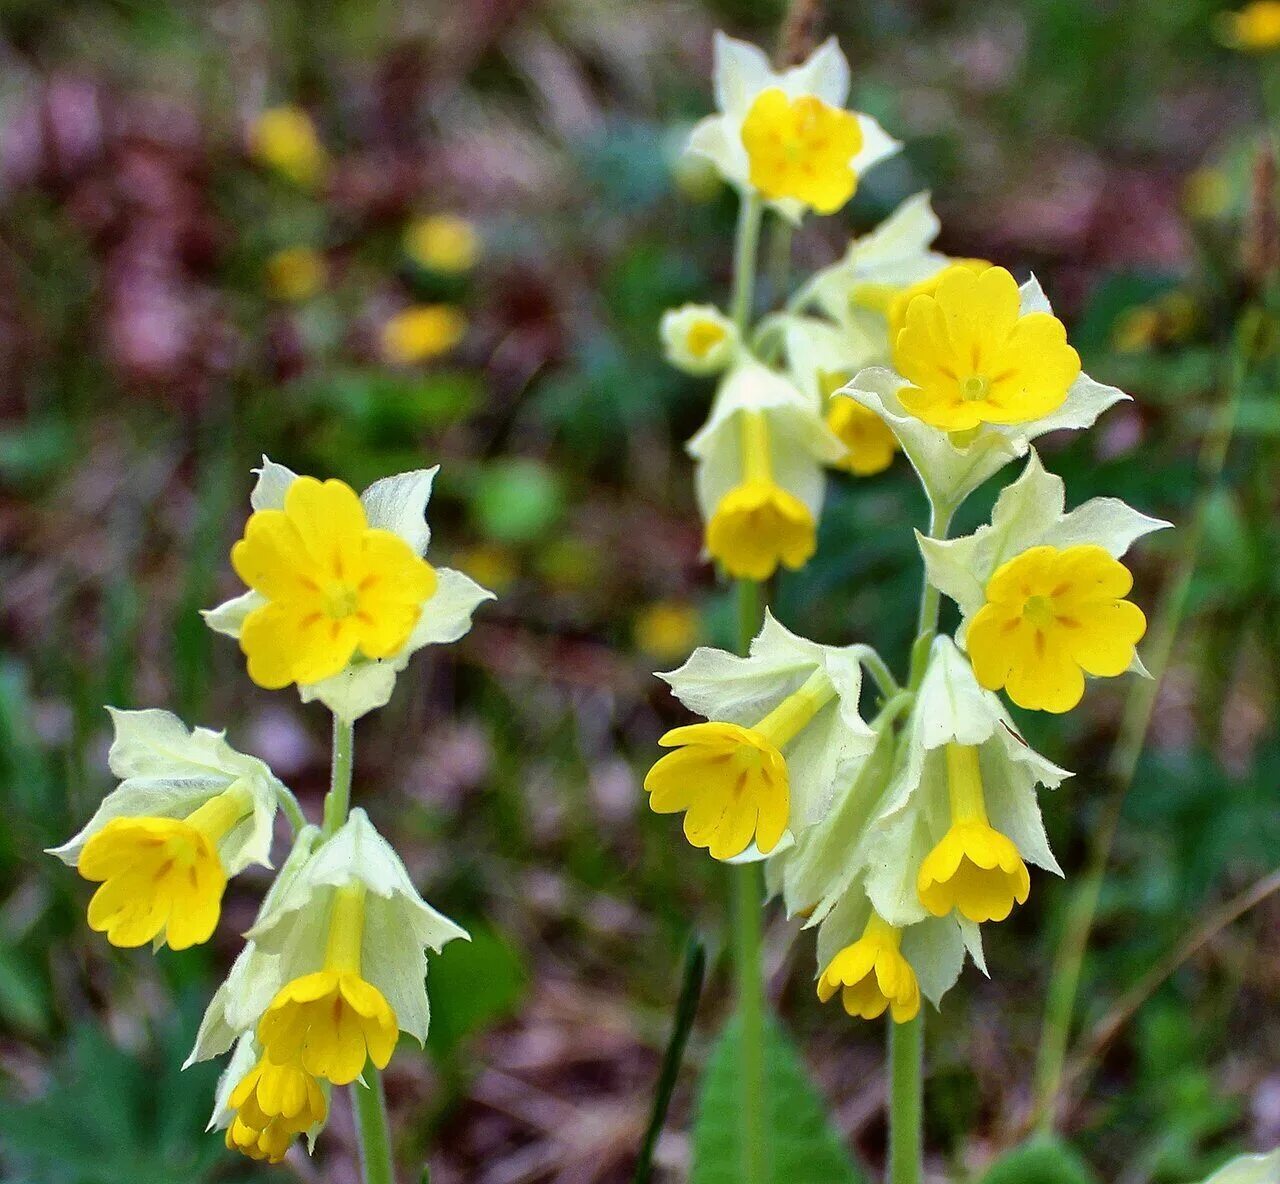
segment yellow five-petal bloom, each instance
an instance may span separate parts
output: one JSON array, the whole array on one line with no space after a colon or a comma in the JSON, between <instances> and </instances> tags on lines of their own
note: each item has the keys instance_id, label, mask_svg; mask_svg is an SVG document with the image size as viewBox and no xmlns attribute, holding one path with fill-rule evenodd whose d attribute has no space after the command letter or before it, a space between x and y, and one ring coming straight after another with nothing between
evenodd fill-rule
<instances>
[{"instance_id":1,"label":"yellow five-petal bloom","mask_svg":"<svg viewBox=\"0 0 1280 1184\"><path fill-rule=\"evenodd\" d=\"M1011 699L1021 707L1059 713L1075 708L1084 694L1084 674L1111 678L1126 671L1134 661L1136 644L1145 633L1146 619L1141 609L1124 598L1132 588L1132 577L1127 568L1099 545L1079 545L1062 549L1045 545L1031 548L999 567L988 582L985 603L969 624L966 643L977 680L989 690L1006 689Z\"/></svg>"},{"instance_id":2,"label":"yellow five-petal bloom","mask_svg":"<svg viewBox=\"0 0 1280 1184\"><path fill-rule=\"evenodd\" d=\"M819 999L825 1003L839 991L844 1009L851 1016L874 1020L889 1009L895 1023L905 1023L915 1018L920 1008L920 990L914 970L901 952L902 931L886 922L873 911L860 938L837 953L819 977L817 989Z\"/></svg>"},{"instance_id":3,"label":"yellow five-petal bloom","mask_svg":"<svg viewBox=\"0 0 1280 1184\"><path fill-rule=\"evenodd\" d=\"M328 1110L327 1098L317 1079L298 1063L275 1064L263 1056L240 1081L230 1095L229 1106L236 1114L226 1131L226 1146L252 1158L280 1162L294 1137L325 1121Z\"/></svg>"},{"instance_id":4,"label":"yellow five-petal bloom","mask_svg":"<svg viewBox=\"0 0 1280 1184\"><path fill-rule=\"evenodd\" d=\"M393 532L369 527L363 505L350 487L339 481L300 477L289 486L282 509L259 510L248 519L244 538L233 546L230 560L241 579L268 602L247 614L239 637L252 680L274 690L292 683L314 684L340 672L357 653L374 660L393 656L406 644L426 602L436 591L436 572Z\"/></svg>"},{"instance_id":5,"label":"yellow five-petal bloom","mask_svg":"<svg viewBox=\"0 0 1280 1184\"><path fill-rule=\"evenodd\" d=\"M978 748L950 742L945 751L952 826L920 865L917 880L918 897L925 908L936 916L945 916L955 909L975 924L1006 919L1015 904L1024 904L1029 894L1029 873L1014 842L991 826L986 811Z\"/></svg>"},{"instance_id":6,"label":"yellow five-petal bloom","mask_svg":"<svg viewBox=\"0 0 1280 1184\"><path fill-rule=\"evenodd\" d=\"M768 201L791 197L826 215L835 211L852 198L858 179L851 163L863 146L863 134L855 114L828 104L813 94L790 99L781 88L773 87L760 92L746 116L741 129L742 142L749 157L749 181Z\"/></svg>"},{"instance_id":7,"label":"yellow five-petal bloom","mask_svg":"<svg viewBox=\"0 0 1280 1184\"><path fill-rule=\"evenodd\" d=\"M1080 357L1067 343L1063 324L1046 311L1021 314L1019 286L1007 270L993 266L976 274L969 264L949 267L938 279L936 289L913 296L906 308L904 323L893 342L894 367L908 382L897 394L908 413L942 431L963 432L985 423L1009 425L1043 418L1061 406L1080 371Z\"/></svg>"}]
</instances>

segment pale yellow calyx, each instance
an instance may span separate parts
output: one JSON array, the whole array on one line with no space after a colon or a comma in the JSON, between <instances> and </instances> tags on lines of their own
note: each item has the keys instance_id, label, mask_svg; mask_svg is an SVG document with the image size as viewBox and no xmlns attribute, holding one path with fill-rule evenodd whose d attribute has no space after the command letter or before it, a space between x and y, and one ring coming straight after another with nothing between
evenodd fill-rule
<instances>
[{"instance_id":1,"label":"pale yellow calyx","mask_svg":"<svg viewBox=\"0 0 1280 1184\"><path fill-rule=\"evenodd\" d=\"M845 1012L854 1018L875 1019L889 1009L895 1023L905 1023L916 1017L920 1007L920 990L914 970L901 953L902 931L886 922L873 910L859 940L838 952L821 974L817 987L818 998L825 1003L839 991Z\"/></svg>"}]
</instances>

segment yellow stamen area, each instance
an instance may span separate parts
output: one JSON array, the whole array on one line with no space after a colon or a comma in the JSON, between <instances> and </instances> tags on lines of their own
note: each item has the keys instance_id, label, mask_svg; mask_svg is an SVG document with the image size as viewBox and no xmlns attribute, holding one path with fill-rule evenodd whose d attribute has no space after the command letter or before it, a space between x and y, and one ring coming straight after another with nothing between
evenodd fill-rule
<instances>
[{"instance_id":1,"label":"yellow stamen area","mask_svg":"<svg viewBox=\"0 0 1280 1184\"><path fill-rule=\"evenodd\" d=\"M282 510L259 510L249 518L243 539L232 547L231 563L243 581L268 601L247 615L239 643L247 658L249 676L259 685L274 690L292 683L313 684L340 672L357 652L372 660L394 656L407 642L427 600L436 592L436 572L393 532L369 527L363 506L354 491L340 481L300 477L289 487Z\"/></svg>"},{"instance_id":2,"label":"yellow stamen area","mask_svg":"<svg viewBox=\"0 0 1280 1184\"><path fill-rule=\"evenodd\" d=\"M874 412L849 397L831 398L832 394L846 383L850 376L841 372L830 373L824 371L819 373L819 384L827 404L826 420L828 428L845 444L847 451L837 466L857 476L872 476L889 468L899 446L896 438L882 418Z\"/></svg>"},{"instance_id":3,"label":"yellow stamen area","mask_svg":"<svg viewBox=\"0 0 1280 1184\"><path fill-rule=\"evenodd\" d=\"M1134 660L1136 644L1145 633L1146 620L1142 610L1124 598L1132 588L1132 575L1100 545L1081 545L1060 549L1048 545L1032 548L999 567L987 584L985 605L972 617L965 642L978 681L989 690L1004 689L1020 707L1062 713L1076 706L1084 695L1084 674L1109 678L1125 673Z\"/></svg>"},{"instance_id":4,"label":"yellow stamen area","mask_svg":"<svg viewBox=\"0 0 1280 1184\"><path fill-rule=\"evenodd\" d=\"M124 948L138 947L158 938L177 951L208 940L217 924L227 878L218 854L218 842L253 809L251 795L242 785L234 784L185 818L135 817L113 819L88 839L77 861L77 870L88 881L101 882L88 907L89 928L106 934L109 943Z\"/></svg>"},{"instance_id":5,"label":"yellow stamen area","mask_svg":"<svg viewBox=\"0 0 1280 1184\"><path fill-rule=\"evenodd\" d=\"M742 125L741 138L749 159L749 181L768 201L791 197L825 215L836 211L852 197L858 180L851 163L863 146L863 135L856 116L808 94L791 100L779 87L766 89L756 98Z\"/></svg>"},{"instance_id":6,"label":"yellow stamen area","mask_svg":"<svg viewBox=\"0 0 1280 1184\"><path fill-rule=\"evenodd\" d=\"M294 1137L326 1121L328 1102L319 1082L298 1063L276 1064L263 1056L239 1082L230 1096L229 1105L236 1115L226 1134L226 1145L253 1158L280 1162Z\"/></svg>"},{"instance_id":7,"label":"yellow stamen area","mask_svg":"<svg viewBox=\"0 0 1280 1184\"><path fill-rule=\"evenodd\" d=\"M380 991L361 976L361 944L363 939L365 886L357 882L335 890L323 969L287 983L276 995L259 1022L257 1033L265 1059L275 1065L300 1065L307 1073L339 1085L349 1084L358 1077L369 1059L380 1069L386 1067L399 1037L396 1014Z\"/></svg>"},{"instance_id":8,"label":"yellow stamen area","mask_svg":"<svg viewBox=\"0 0 1280 1184\"><path fill-rule=\"evenodd\" d=\"M688 329L685 345L690 355L699 360L705 359L709 353L727 337L727 331L724 325L715 320L706 319L693 322Z\"/></svg>"},{"instance_id":9,"label":"yellow stamen area","mask_svg":"<svg viewBox=\"0 0 1280 1184\"><path fill-rule=\"evenodd\" d=\"M915 1018L920 1008L920 991L915 972L900 952L902 931L886 922L873 911L859 939L836 954L820 976L817 987L818 998L825 1003L839 991L844 1009L851 1016L874 1020L889 1009L895 1023L905 1023Z\"/></svg>"},{"instance_id":10,"label":"yellow stamen area","mask_svg":"<svg viewBox=\"0 0 1280 1184\"><path fill-rule=\"evenodd\" d=\"M659 745L678 749L657 760L644 781L651 808L657 813L685 812L684 833L693 846L707 848L714 859L730 859L742 853L754 841L762 855L774 850L786 830L790 810L788 769L782 751L835 695L835 688L821 669L752 728L724 722L709 722L673 729L660 738Z\"/></svg>"},{"instance_id":11,"label":"yellow stamen area","mask_svg":"<svg viewBox=\"0 0 1280 1184\"><path fill-rule=\"evenodd\" d=\"M816 550L816 525L807 505L773 480L769 449L769 430L763 412L743 411L739 414L743 463L743 481L722 497L706 527L706 548L731 577L761 581L773 575L780 563L793 571L802 567Z\"/></svg>"},{"instance_id":12,"label":"yellow stamen area","mask_svg":"<svg viewBox=\"0 0 1280 1184\"><path fill-rule=\"evenodd\" d=\"M1061 321L1046 312L1021 313L1019 287L1009 271L993 266L976 273L968 264L948 267L937 277L934 291L912 295L905 308L903 326L893 338L893 365L908 383L897 394L907 412L926 423L948 432L965 432L984 423L1010 425L1043 418L1059 408L1080 372L1079 355L1068 345Z\"/></svg>"},{"instance_id":13,"label":"yellow stamen area","mask_svg":"<svg viewBox=\"0 0 1280 1184\"><path fill-rule=\"evenodd\" d=\"M916 882L920 901L934 916L945 916L956 908L965 918L976 923L1005 920L1015 904L1026 902L1030 885L1028 870L1012 840L990 826L986 811L978 747L948 744L945 751L952 822L951 827L922 863Z\"/></svg>"},{"instance_id":14,"label":"yellow stamen area","mask_svg":"<svg viewBox=\"0 0 1280 1184\"><path fill-rule=\"evenodd\" d=\"M1280 48L1280 3L1275 0L1255 0L1237 12L1219 14L1217 29L1219 40L1230 47L1251 52L1265 52Z\"/></svg>"}]
</instances>

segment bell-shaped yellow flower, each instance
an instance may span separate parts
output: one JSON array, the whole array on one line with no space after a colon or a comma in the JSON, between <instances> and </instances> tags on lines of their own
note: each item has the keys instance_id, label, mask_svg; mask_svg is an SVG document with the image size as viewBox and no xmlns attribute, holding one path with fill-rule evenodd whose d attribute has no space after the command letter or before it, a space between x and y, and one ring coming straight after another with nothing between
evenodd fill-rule
<instances>
[{"instance_id":1,"label":"bell-shaped yellow flower","mask_svg":"<svg viewBox=\"0 0 1280 1184\"><path fill-rule=\"evenodd\" d=\"M917 891L922 905L936 916L945 916L954 909L971 922L1003 921L1015 905L1024 903L1029 895L1029 873L1017 848L1008 837L991 827L987 816L977 747L948 743L945 751L952 822L949 830L922 862L917 879Z\"/></svg>"},{"instance_id":2,"label":"bell-shaped yellow flower","mask_svg":"<svg viewBox=\"0 0 1280 1184\"><path fill-rule=\"evenodd\" d=\"M241 579L268 602L246 616L238 640L248 660L248 674L258 685L275 690L291 683L313 684L340 672L357 652L370 660L395 656L408 640L425 603L436 591L436 573L402 538L388 530L369 528L362 501L344 482L302 477L290 484L282 509L259 509L248 520L244 538L233 546L230 560Z\"/></svg>"},{"instance_id":3,"label":"bell-shaped yellow flower","mask_svg":"<svg viewBox=\"0 0 1280 1184\"><path fill-rule=\"evenodd\" d=\"M847 452L837 466L859 476L872 476L889 468L899 447L896 438L883 419L874 412L849 398L829 398L832 394L848 381L848 375L823 373L820 377L823 393L829 399L826 420L828 428L845 444Z\"/></svg>"},{"instance_id":4,"label":"bell-shaped yellow flower","mask_svg":"<svg viewBox=\"0 0 1280 1184\"><path fill-rule=\"evenodd\" d=\"M1112 678L1125 672L1134 661L1136 644L1145 633L1146 619L1141 609L1124 598L1132 588L1131 572L1101 546L1089 544L1060 548L1048 545L1033 547L1000 566L987 583L986 602L970 622L965 641L976 678L988 690L1006 689L1011 699L1021 707L1059 713L1075 708L1084 694L1084 674Z\"/></svg>"},{"instance_id":5,"label":"bell-shaped yellow flower","mask_svg":"<svg viewBox=\"0 0 1280 1184\"><path fill-rule=\"evenodd\" d=\"M774 481L769 450L769 427L762 412L745 410L740 412L742 439L743 479L720 500L706 527L706 548L731 577L761 581L772 576L780 564L794 571L804 566L816 549L816 523L806 503Z\"/></svg>"},{"instance_id":6,"label":"bell-shaped yellow flower","mask_svg":"<svg viewBox=\"0 0 1280 1184\"><path fill-rule=\"evenodd\" d=\"M229 1106L236 1113L226 1131L226 1145L252 1158L280 1162L294 1137L326 1121L329 1103L319 1082L298 1063L275 1064L263 1056L239 1082L230 1095Z\"/></svg>"},{"instance_id":7,"label":"bell-shaped yellow flower","mask_svg":"<svg viewBox=\"0 0 1280 1184\"><path fill-rule=\"evenodd\" d=\"M441 213L422 217L414 221L406 231L404 242L406 253L423 268L440 273L460 273L471 269L479 258L481 247L480 236L473 224L461 216Z\"/></svg>"},{"instance_id":8,"label":"bell-shaped yellow flower","mask_svg":"<svg viewBox=\"0 0 1280 1184\"><path fill-rule=\"evenodd\" d=\"M920 1008L920 989L914 970L900 952L902 931L886 922L872 911L862 936L834 956L819 978L817 992L820 1000L825 1003L839 991L845 1012L854 1018L875 1019L889 1009L895 1023L905 1023L915 1018Z\"/></svg>"},{"instance_id":9,"label":"bell-shaped yellow flower","mask_svg":"<svg viewBox=\"0 0 1280 1184\"><path fill-rule=\"evenodd\" d=\"M906 308L904 325L893 341L893 366L909 384L898 391L897 398L909 414L932 426L948 432L963 432L985 423L1011 425L1043 418L1061 406L1080 371L1080 357L1067 343L1064 325L1048 312L1021 313L1019 287L1008 271L994 266L976 274L968 266L952 266L939 277L935 291L914 296Z\"/></svg>"},{"instance_id":10,"label":"bell-shaped yellow flower","mask_svg":"<svg viewBox=\"0 0 1280 1184\"><path fill-rule=\"evenodd\" d=\"M300 1065L307 1073L340 1086L357 1079L369 1059L380 1069L388 1063L399 1036L396 1015L381 992L361 976L361 943L363 938L365 885L357 880L334 892L323 969L288 982L276 995L259 1021L257 1032L264 1059L275 1065Z\"/></svg>"},{"instance_id":11,"label":"bell-shaped yellow flower","mask_svg":"<svg viewBox=\"0 0 1280 1184\"><path fill-rule=\"evenodd\" d=\"M138 947L158 938L175 950L206 942L217 925L227 876L218 853L218 841L253 810L253 800L246 787L235 785L213 797L183 819L159 817L121 817L112 819L87 839L75 865L85 879L101 883L88 905L88 923L93 930L105 933L110 944L125 948Z\"/></svg>"},{"instance_id":12,"label":"bell-shaped yellow flower","mask_svg":"<svg viewBox=\"0 0 1280 1184\"><path fill-rule=\"evenodd\" d=\"M741 138L749 159L749 181L768 201L791 197L826 215L842 207L853 196L858 179L851 163L863 147L863 133L855 114L827 103L815 95L801 95L792 99L778 86L760 92L742 123Z\"/></svg>"}]
</instances>

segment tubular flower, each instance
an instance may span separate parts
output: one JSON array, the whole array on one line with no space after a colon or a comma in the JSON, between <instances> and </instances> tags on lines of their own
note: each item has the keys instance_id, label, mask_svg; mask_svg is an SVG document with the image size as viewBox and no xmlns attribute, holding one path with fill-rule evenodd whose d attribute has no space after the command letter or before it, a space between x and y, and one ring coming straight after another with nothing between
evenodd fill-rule
<instances>
[{"instance_id":1,"label":"tubular flower","mask_svg":"<svg viewBox=\"0 0 1280 1184\"><path fill-rule=\"evenodd\" d=\"M749 182L768 200L792 198L822 214L834 213L852 197L858 182L851 163L863 145L863 135L855 115L809 94L790 99L782 89L773 87L759 93L743 121L741 135L749 160Z\"/></svg>"},{"instance_id":2,"label":"tubular flower","mask_svg":"<svg viewBox=\"0 0 1280 1184\"><path fill-rule=\"evenodd\" d=\"M296 1136L322 1126L328 1117L328 1100L320 1082L298 1063L275 1064L263 1056L240 1080L230 1095L227 1105L236 1113L226 1130L225 1140L228 1149L237 1150L253 1159L280 1162Z\"/></svg>"},{"instance_id":3,"label":"tubular flower","mask_svg":"<svg viewBox=\"0 0 1280 1184\"><path fill-rule=\"evenodd\" d=\"M459 572L431 566L422 559L431 535L424 517L436 469L414 471L377 481L358 497L342 482L302 478L265 458L251 499L252 511L243 539L232 549L232 564L252 590L203 614L212 629L238 639L249 660L249 675L262 686L282 687L295 682L304 701L319 699L342 719L353 720L389 701L397 675L421 646L455 641L468 630L475 607L493 595Z\"/></svg>"},{"instance_id":4,"label":"tubular flower","mask_svg":"<svg viewBox=\"0 0 1280 1184\"><path fill-rule=\"evenodd\" d=\"M877 1018L889 1009L895 1023L905 1023L915 1018L920 1008L920 989L914 970L901 953L902 931L888 924L872 911L862 935L857 941L841 950L827 965L818 980L817 991L819 999L825 1004L838 992L847 1015L870 1020Z\"/></svg>"},{"instance_id":5,"label":"tubular flower","mask_svg":"<svg viewBox=\"0 0 1280 1184\"><path fill-rule=\"evenodd\" d=\"M850 399L833 399L829 398L848 381L849 376L840 372L824 373L819 377L829 399L826 419L827 425L846 447L846 452L838 466L857 476L873 476L889 468L898 449L897 440L882 418L874 412Z\"/></svg>"},{"instance_id":6,"label":"tubular flower","mask_svg":"<svg viewBox=\"0 0 1280 1184\"><path fill-rule=\"evenodd\" d=\"M692 845L707 848L715 859L732 859L754 846L761 855L776 850L789 830L797 834L825 815L835 782L864 759L874 745L874 736L856 713L862 677L855 650L819 646L788 633L770 615L746 658L700 647L681 669L662 676L686 705L710 718L710 722L679 727L665 734L658 743L677 749L657 760L644 781L651 808L658 813L685 812L684 832Z\"/></svg>"},{"instance_id":7,"label":"tubular flower","mask_svg":"<svg viewBox=\"0 0 1280 1184\"><path fill-rule=\"evenodd\" d=\"M384 529L370 528L364 507L352 489L340 481L302 477L290 486L281 509L259 510L250 517L243 539L233 546L230 558L238 576L267 601L246 616L240 634L241 648L248 658L248 674L258 685L274 690L293 683L316 683L339 673L357 652L369 659L387 658L402 649L438 584L435 572L400 537Z\"/></svg>"},{"instance_id":8,"label":"tubular flower","mask_svg":"<svg viewBox=\"0 0 1280 1184\"><path fill-rule=\"evenodd\" d=\"M661 319L660 334L666 358L671 365L687 374L704 375L720 372L733 362L740 345L740 337L735 324L718 309L711 305L686 304L678 308L666 310Z\"/></svg>"},{"instance_id":9,"label":"tubular flower","mask_svg":"<svg viewBox=\"0 0 1280 1184\"><path fill-rule=\"evenodd\" d=\"M302 187L309 188L323 180L328 164L327 155L318 138L314 124L303 109L292 106L280 106L262 112L251 127L249 137L250 152L255 159Z\"/></svg>"},{"instance_id":10,"label":"tubular flower","mask_svg":"<svg viewBox=\"0 0 1280 1184\"><path fill-rule=\"evenodd\" d=\"M153 941L180 950L207 941L216 925L227 879L253 861L268 866L272 826L281 786L264 763L230 748L220 734L201 729L189 731L177 717L160 710L110 712L116 734L107 760L121 784L107 796L83 831L52 852L88 880L99 883L88 909L88 924L114 945L130 949Z\"/></svg>"},{"instance_id":11,"label":"tubular flower","mask_svg":"<svg viewBox=\"0 0 1280 1184\"><path fill-rule=\"evenodd\" d=\"M949 268L937 281L933 294L914 295L905 309L903 326L893 341L893 365L909 384L897 393L906 410L933 427L950 432L968 431L984 423L1012 425L1042 418L1060 409L1080 371L1079 355L1067 344L1063 324L1047 313L1020 314L1019 286L1005 269L992 267L979 273L960 265Z\"/></svg>"},{"instance_id":12,"label":"tubular flower","mask_svg":"<svg viewBox=\"0 0 1280 1184\"><path fill-rule=\"evenodd\" d=\"M1131 669L1142 672L1135 648L1145 630L1145 616L1127 599L1133 577L1119 560L1136 538L1169 525L1137 512L1115 498L1098 498L1064 513L1065 489L1061 479L1046 472L1034 450L1023 474L999 494L990 523L971 535L944 541L919 538L929 580L958 603L964 618L958 636L968 651L977 680L990 691L1005 688L1013 701L1023 707L1062 713L1077 705L1084 693L1084 676L1113 677Z\"/></svg>"},{"instance_id":13,"label":"tubular flower","mask_svg":"<svg viewBox=\"0 0 1280 1184\"><path fill-rule=\"evenodd\" d=\"M829 213L849 199L862 173L900 148L868 115L843 111L850 89L849 65L832 37L802 64L777 73L766 57L757 47L717 33L715 43L715 88L719 113L699 121L691 133L687 150L710 161L725 179L745 192L756 191L784 217L797 224L809 208Z\"/></svg>"},{"instance_id":14,"label":"tubular flower","mask_svg":"<svg viewBox=\"0 0 1280 1184\"><path fill-rule=\"evenodd\" d=\"M1005 920L1015 904L1026 903L1030 886L1029 873L1013 842L990 825L987 815L977 746L948 743L945 752L951 815L951 827L922 863L916 883L922 905L936 916L944 916L956 908L967 920L977 923Z\"/></svg>"}]
</instances>

